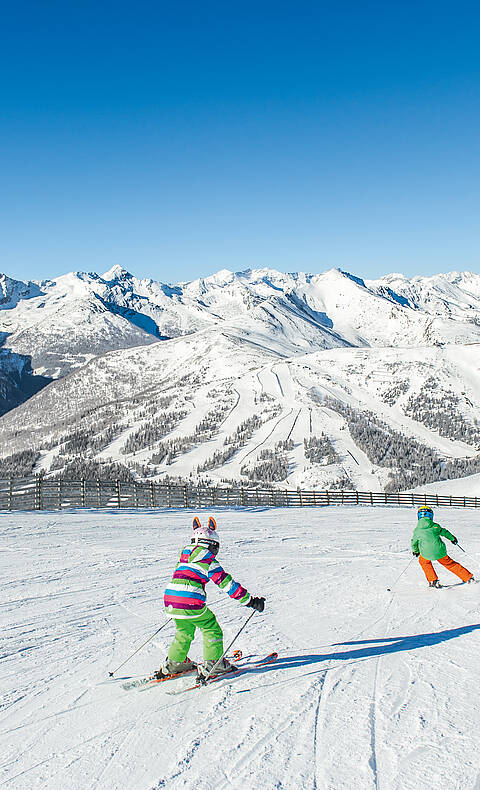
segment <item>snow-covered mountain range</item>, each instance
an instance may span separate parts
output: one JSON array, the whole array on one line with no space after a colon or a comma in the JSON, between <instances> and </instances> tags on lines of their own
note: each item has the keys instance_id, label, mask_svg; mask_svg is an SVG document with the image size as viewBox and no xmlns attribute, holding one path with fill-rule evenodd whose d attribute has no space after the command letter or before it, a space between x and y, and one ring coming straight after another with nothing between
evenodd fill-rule
<instances>
[{"instance_id":1,"label":"snow-covered mountain range","mask_svg":"<svg viewBox=\"0 0 480 790\"><path fill-rule=\"evenodd\" d=\"M5 414L0 422L3 458L23 451L27 466L4 460L0 476L20 470L105 476L110 462L122 463L124 475L189 477L311 487L340 486L371 490L409 487L480 472L478 411L480 403L480 275L466 272L408 279L398 273L368 281L335 269L316 275L300 273L284 274L268 268L235 273L226 270L192 282L169 285L135 277L118 266L103 274L71 273L53 280L22 283L0 275L0 390Z\"/></svg>"}]
</instances>

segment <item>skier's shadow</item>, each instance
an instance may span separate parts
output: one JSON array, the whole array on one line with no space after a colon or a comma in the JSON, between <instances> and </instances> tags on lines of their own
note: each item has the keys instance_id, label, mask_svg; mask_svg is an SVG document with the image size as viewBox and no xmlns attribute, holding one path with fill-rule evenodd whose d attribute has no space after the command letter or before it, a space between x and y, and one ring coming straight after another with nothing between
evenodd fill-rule
<instances>
[{"instance_id":1,"label":"skier's shadow","mask_svg":"<svg viewBox=\"0 0 480 790\"><path fill-rule=\"evenodd\" d=\"M331 647L360 646L349 650L339 650L327 653L280 657L271 667L276 668L301 667L332 660L347 660L362 659L412 650L441 643L480 629L480 623L436 632L403 636L399 636L334 643Z\"/></svg>"}]
</instances>

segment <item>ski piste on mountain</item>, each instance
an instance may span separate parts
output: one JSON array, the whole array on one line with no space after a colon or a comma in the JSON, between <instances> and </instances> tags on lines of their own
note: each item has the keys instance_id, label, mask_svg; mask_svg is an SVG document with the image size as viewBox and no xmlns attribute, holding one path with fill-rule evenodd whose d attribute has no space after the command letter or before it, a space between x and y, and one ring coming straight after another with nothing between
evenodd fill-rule
<instances>
[{"instance_id":1,"label":"ski piste on mountain","mask_svg":"<svg viewBox=\"0 0 480 790\"><path fill-rule=\"evenodd\" d=\"M294 446L286 451L289 488L320 489L347 477L358 491L382 491L393 466L380 465L349 435L348 424L358 416L346 412L346 406L390 426L394 442L401 433L429 448L430 454L467 463L477 478L463 482L427 481L421 469L412 477L412 486L439 486L448 494L479 491L480 477L473 466L475 444L464 445L480 409L480 375L476 361L480 336L480 275L454 273L410 280L394 274L373 282L334 270L317 275L289 275L269 270L219 274L173 287L135 279L120 268L101 275L72 273L47 282L23 283L0 277L0 332L8 336L2 348L3 374L11 387L12 409L2 417L2 449L9 454L30 450L33 432L39 455L35 468L38 473L74 467L81 477L100 478L107 457L128 467L140 464L148 471L146 479L161 482L168 475L188 480L192 469L203 469L192 479L237 482L259 476L259 452L276 453L275 447L289 433ZM327 464L314 462L311 447L305 456L304 440L323 433L333 442L338 458ZM38 383L51 382L25 401L19 388L29 357ZM152 408L156 415L164 388L169 394L162 407L167 419L155 429L155 440L144 443ZM247 419L253 423L235 453L216 467L212 461L224 458L226 438L236 444L237 429ZM64 432L81 431L88 464L76 454L77 437L63 453ZM114 414L110 406L113 391L119 405ZM199 360L203 361L201 381L197 381ZM425 413L425 400L435 405ZM142 391L142 403L135 400Z\"/></svg>"},{"instance_id":2,"label":"ski piste on mountain","mask_svg":"<svg viewBox=\"0 0 480 790\"><path fill-rule=\"evenodd\" d=\"M246 661L239 650L233 657L236 662L236 668L226 672L199 680L197 675L196 682L192 685L172 693L181 693L201 687L224 678L245 674L262 666L273 662L278 658L278 654L274 652L267 655L262 658L245 664L239 662ZM135 689L144 690L177 679L191 676L197 671L194 669L187 672L177 673L173 673L162 678L157 678L153 675L126 682L122 684L122 688L127 691Z\"/></svg>"}]
</instances>

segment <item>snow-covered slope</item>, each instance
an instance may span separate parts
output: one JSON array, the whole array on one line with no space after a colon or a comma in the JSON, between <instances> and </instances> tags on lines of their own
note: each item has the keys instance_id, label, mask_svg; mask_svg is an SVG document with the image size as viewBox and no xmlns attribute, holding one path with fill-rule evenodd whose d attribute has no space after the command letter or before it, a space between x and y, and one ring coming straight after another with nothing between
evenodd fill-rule
<instances>
[{"instance_id":1,"label":"snow-covered slope","mask_svg":"<svg viewBox=\"0 0 480 790\"><path fill-rule=\"evenodd\" d=\"M480 275L466 273L408 280L400 275L392 275L370 283L335 269L319 275L281 273L266 269L234 273L224 270L210 277L171 286L146 279L139 280L119 266L102 275L75 272L51 280L23 283L1 275L0 332L7 334L6 345L14 351L32 356L32 367L44 375L60 376L101 352L149 343L153 340L188 334L224 322L246 322L260 330L269 314L273 332L285 332L290 343L305 342L314 347L353 345L357 346L428 345L446 343L480 342ZM289 313L291 325L275 326L277 312Z\"/></svg>"},{"instance_id":2,"label":"snow-covered slope","mask_svg":"<svg viewBox=\"0 0 480 790\"><path fill-rule=\"evenodd\" d=\"M59 470L80 459L101 463L113 460L124 464L141 476L237 480L308 487L409 488L448 477L467 477L480 471L480 386L478 352L480 341L480 275L461 273L409 279L397 274L369 282L335 269L319 275L287 274L265 269L234 273L224 270L213 276L171 286L136 278L118 266L103 275L72 273L55 280L21 284L3 277L4 304L0 314L0 329L5 348L33 365L34 371L57 379L0 421L2 456L28 449L38 454L34 472Z\"/></svg>"},{"instance_id":3,"label":"snow-covered slope","mask_svg":"<svg viewBox=\"0 0 480 790\"><path fill-rule=\"evenodd\" d=\"M418 564L412 561L409 545L416 511L387 508L327 508L313 509L214 511L221 541L220 559L228 571L254 594L267 596L265 613L256 614L236 643L249 661L276 650L279 661L264 669L181 695L169 695L183 680L140 691L122 691L122 677L150 673L163 661L174 630L170 624L118 672L119 681L107 676L163 624L162 596L181 548L189 539L193 512L183 511L40 514L3 514L0 529L2 552L0 562L2 685L0 704L1 780L4 788L63 790L181 790L313 790L465 790L479 787L480 718L478 702L479 646L479 585L459 585L456 577L439 567L443 590L429 590ZM468 511L446 509L435 514L440 523L453 530L469 553L468 558L452 545L450 554L480 575L480 534ZM230 641L250 613L211 584L208 599ZM195 638L190 655L202 659L201 637ZM392 594L385 591L399 578Z\"/></svg>"},{"instance_id":4,"label":"snow-covered slope","mask_svg":"<svg viewBox=\"0 0 480 790\"><path fill-rule=\"evenodd\" d=\"M113 460L136 467L142 475L206 478L214 481L271 480L282 485L325 488L334 485L362 490L383 490L394 474L401 489L440 478L446 463L450 464L448 477L464 477L478 471L480 376L477 346L388 349L334 349L289 356L285 336L265 347L265 339L256 334L233 335L217 328L149 346L108 353L60 380L54 382L22 406L4 416L0 423L0 437L4 454L32 448L32 435L41 459L38 469L63 468L75 454L99 462ZM308 445L323 436L328 445L313 458ZM273 475L261 475L262 463L275 460ZM416 476L404 480L398 475L401 468ZM405 443L424 448L409 450Z\"/></svg>"},{"instance_id":5,"label":"snow-covered slope","mask_svg":"<svg viewBox=\"0 0 480 790\"><path fill-rule=\"evenodd\" d=\"M451 479L423 485L418 489L421 493L442 495L456 497L477 497L480 504L480 474L475 474L464 478L455 479Z\"/></svg>"}]
</instances>

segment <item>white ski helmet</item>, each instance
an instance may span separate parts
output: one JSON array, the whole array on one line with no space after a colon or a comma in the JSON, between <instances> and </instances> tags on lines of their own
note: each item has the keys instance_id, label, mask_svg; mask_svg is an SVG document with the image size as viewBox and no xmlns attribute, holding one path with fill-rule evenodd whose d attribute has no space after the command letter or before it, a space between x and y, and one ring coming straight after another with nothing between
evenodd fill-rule
<instances>
[{"instance_id":1,"label":"white ski helmet","mask_svg":"<svg viewBox=\"0 0 480 790\"><path fill-rule=\"evenodd\" d=\"M192 526L193 530L193 536L191 540L192 544L198 544L207 546L213 554L217 555L220 544L218 539L218 535L216 531L217 527L215 520L211 515L208 520L208 526L202 526L198 517L194 517Z\"/></svg>"}]
</instances>

